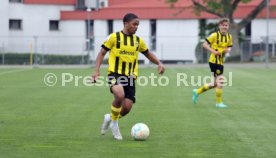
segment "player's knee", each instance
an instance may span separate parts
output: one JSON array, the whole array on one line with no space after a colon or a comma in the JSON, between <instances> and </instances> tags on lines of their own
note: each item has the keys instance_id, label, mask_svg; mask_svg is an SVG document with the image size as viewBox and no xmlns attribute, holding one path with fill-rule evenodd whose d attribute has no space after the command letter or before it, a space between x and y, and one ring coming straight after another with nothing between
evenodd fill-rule
<instances>
[{"instance_id":1,"label":"player's knee","mask_svg":"<svg viewBox=\"0 0 276 158\"><path fill-rule=\"evenodd\" d=\"M122 102L123 101L125 96L124 93L116 93L115 95L115 99L120 102Z\"/></svg>"},{"instance_id":2,"label":"player's knee","mask_svg":"<svg viewBox=\"0 0 276 158\"><path fill-rule=\"evenodd\" d=\"M216 82L213 82L208 85L210 87L208 88L213 88L217 86Z\"/></svg>"},{"instance_id":3,"label":"player's knee","mask_svg":"<svg viewBox=\"0 0 276 158\"><path fill-rule=\"evenodd\" d=\"M221 75L217 77L216 80L216 87L222 87L224 83L224 77L225 76Z\"/></svg>"}]
</instances>

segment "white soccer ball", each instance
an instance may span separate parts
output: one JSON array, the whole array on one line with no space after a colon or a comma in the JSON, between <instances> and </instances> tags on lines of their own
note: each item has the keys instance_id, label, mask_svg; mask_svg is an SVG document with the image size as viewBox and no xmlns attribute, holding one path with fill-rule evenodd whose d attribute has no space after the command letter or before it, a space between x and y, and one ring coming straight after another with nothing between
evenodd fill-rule
<instances>
[{"instance_id":1,"label":"white soccer ball","mask_svg":"<svg viewBox=\"0 0 276 158\"><path fill-rule=\"evenodd\" d=\"M131 129L131 136L136 140L146 140L150 133L150 131L147 125L143 123L138 123L134 125Z\"/></svg>"}]
</instances>

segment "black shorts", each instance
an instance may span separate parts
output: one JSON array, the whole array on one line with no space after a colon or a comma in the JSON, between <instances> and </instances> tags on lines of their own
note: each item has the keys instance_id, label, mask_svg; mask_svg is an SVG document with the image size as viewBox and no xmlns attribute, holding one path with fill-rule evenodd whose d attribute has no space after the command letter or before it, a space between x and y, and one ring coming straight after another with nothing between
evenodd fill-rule
<instances>
[{"instance_id":1,"label":"black shorts","mask_svg":"<svg viewBox=\"0 0 276 158\"><path fill-rule=\"evenodd\" d=\"M211 63L209 61L209 64L212 74L216 77L223 74L223 72L224 66L222 65Z\"/></svg>"},{"instance_id":2,"label":"black shorts","mask_svg":"<svg viewBox=\"0 0 276 158\"><path fill-rule=\"evenodd\" d=\"M124 90L125 98L127 98L133 101L134 104L135 102L135 81L133 77L128 77L130 76L121 75L116 73L112 73L108 75L108 83L110 87L110 92L113 93L112 91L112 87L115 85L122 85Z\"/></svg>"}]
</instances>

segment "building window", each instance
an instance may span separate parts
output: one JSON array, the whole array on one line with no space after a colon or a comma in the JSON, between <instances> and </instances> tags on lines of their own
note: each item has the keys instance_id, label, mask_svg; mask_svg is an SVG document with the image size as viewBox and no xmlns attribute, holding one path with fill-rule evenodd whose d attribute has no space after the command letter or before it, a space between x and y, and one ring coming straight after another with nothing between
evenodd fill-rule
<instances>
[{"instance_id":1,"label":"building window","mask_svg":"<svg viewBox=\"0 0 276 158\"><path fill-rule=\"evenodd\" d=\"M103 8L108 7L108 0L99 0L99 8Z\"/></svg>"},{"instance_id":2,"label":"building window","mask_svg":"<svg viewBox=\"0 0 276 158\"><path fill-rule=\"evenodd\" d=\"M100 4L100 8L104 8L105 6L105 2L101 1Z\"/></svg>"},{"instance_id":3,"label":"building window","mask_svg":"<svg viewBox=\"0 0 276 158\"><path fill-rule=\"evenodd\" d=\"M199 35L200 39L205 39L206 37L206 30L207 26L206 28L207 23L206 19L199 19Z\"/></svg>"},{"instance_id":4,"label":"building window","mask_svg":"<svg viewBox=\"0 0 276 158\"><path fill-rule=\"evenodd\" d=\"M10 19L9 22L9 29L12 30L22 30L22 20L18 19Z\"/></svg>"},{"instance_id":5,"label":"building window","mask_svg":"<svg viewBox=\"0 0 276 158\"><path fill-rule=\"evenodd\" d=\"M16 3L22 3L23 0L9 0L9 2Z\"/></svg>"},{"instance_id":6,"label":"building window","mask_svg":"<svg viewBox=\"0 0 276 158\"><path fill-rule=\"evenodd\" d=\"M247 37L251 37L251 22L247 24L245 28L245 36Z\"/></svg>"},{"instance_id":7,"label":"building window","mask_svg":"<svg viewBox=\"0 0 276 158\"><path fill-rule=\"evenodd\" d=\"M113 33L113 20L109 20L107 21L108 25L108 35L112 33Z\"/></svg>"},{"instance_id":8,"label":"building window","mask_svg":"<svg viewBox=\"0 0 276 158\"><path fill-rule=\"evenodd\" d=\"M87 41L87 45L86 49L89 50L87 49L91 50L94 50L94 21L92 20L87 20L86 23L86 33Z\"/></svg>"},{"instance_id":9,"label":"building window","mask_svg":"<svg viewBox=\"0 0 276 158\"><path fill-rule=\"evenodd\" d=\"M52 31L58 31L59 29L59 21L57 20L50 20L49 25L49 30Z\"/></svg>"},{"instance_id":10,"label":"building window","mask_svg":"<svg viewBox=\"0 0 276 158\"><path fill-rule=\"evenodd\" d=\"M151 44L150 47L151 45L151 50L156 50L156 19L152 19L151 21L150 19L150 27L151 37L150 38Z\"/></svg>"},{"instance_id":11,"label":"building window","mask_svg":"<svg viewBox=\"0 0 276 158\"><path fill-rule=\"evenodd\" d=\"M86 9L86 7L85 0L76 0L76 9L78 9L82 10Z\"/></svg>"}]
</instances>

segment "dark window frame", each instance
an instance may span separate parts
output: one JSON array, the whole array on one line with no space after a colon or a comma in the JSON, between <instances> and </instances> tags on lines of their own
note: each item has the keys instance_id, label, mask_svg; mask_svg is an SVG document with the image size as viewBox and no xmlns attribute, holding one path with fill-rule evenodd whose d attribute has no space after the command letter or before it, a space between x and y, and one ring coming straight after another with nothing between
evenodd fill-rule
<instances>
[{"instance_id":1,"label":"dark window frame","mask_svg":"<svg viewBox=\"0 0 276 158\"><path fill-rule=\"evenodd\" d=\"M251 37L252 33L252 26L251 28L252 24L251 22L247 24L245 28L245 36L247 37Z\"/></svg>"},{"instance_id":2,"label":"dark window frame","mask_svg":"<svg viewBox=\"0 0 276 158\"><path fill-rule=\"evenodd\" d=\"M76 6L75 6L77 10L85 10L87 8L85 2L85 0L76 0Z\"/></svg>"},{"instance_id":3,"label":"dark window frame","mask_svg":"<svg viewBox=\"0 0 276 158\"><path fill-rule=\"evenodd\" d=\"M151 44L150 46L151 50L156 50L157 41L156 37L157 31L157 20L155 19L151 19L150 22L150 36L151 34L150 38Z\"/></svg>"},{"instance_id":4,"label":"dark window frame","mask_svg":"<svg viewBox=\"0 0 276 158\"><path fill-rule=\"evenodd\" d=\"M94 29L95 25L94 20L86 20L86 39L87 37L86 50L90 49L88 50L93 50L95 49L94 44L95 40L94 39ZM88 34L88 22L90 23L89 28L90 30Z\"/></svg>"},{"instance_id":5,"label":"dark window frame","mask_svg":"<svg viewBox=\"0 0 276 158\"><path fill-rule=\"evenodd\" d=\"M59 31L60 29L60 21L58 20L50 20L49 23L49 30L52 31Z\"/></svg>"},{"instance_id":6,"label":"dark window frame","mask_svg":"<svg viewBox=\"0 0 276 158\"><path fill-rule=\"evenodd\" d=\"M9 0L10 3L23 3L23 0Z\"/></svg>"},{"instance_id":7,"label":"dark window frame","mask_svg":"<svg viewBox=\"0 0 276 158\"><path fill-rule=\"evenodd\" d=\"M9 19L9 30L22 30L23 29L22 26L22 22L23 24L22 19Z\"/></svg>"},{"instance_id":8,"label":"dark window frame","mask_svg":"<svg viewBox=\"0 0 276 158\"><path fill-rule=\"evenodd\" d=\"M108 29L107 27L108 31L108 35L112 33L113 33L113 28L114 24L113 20L107 20L107 23L108 27L107 25Z\"/></svg>"}]
</instances>

